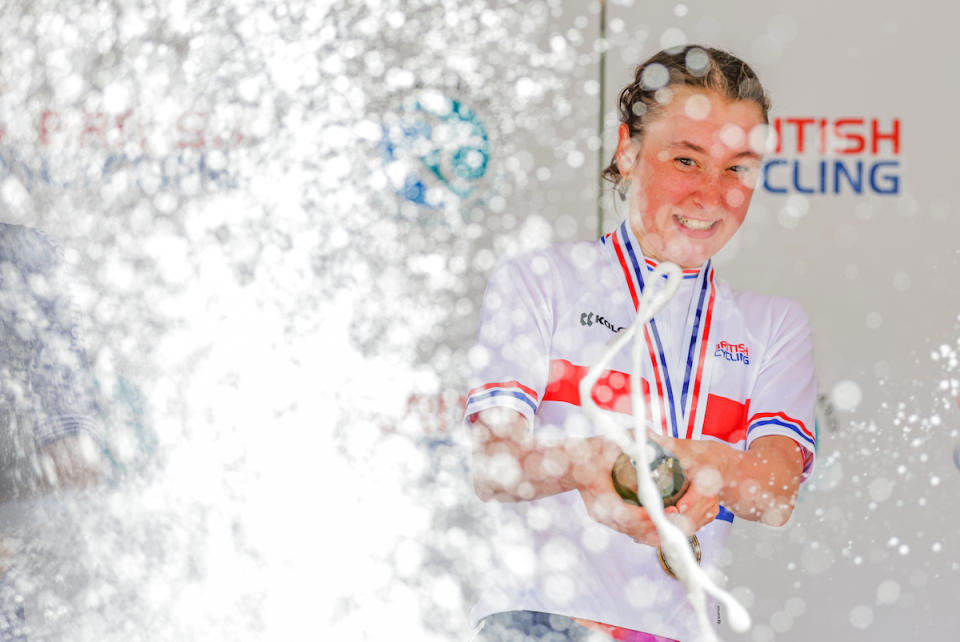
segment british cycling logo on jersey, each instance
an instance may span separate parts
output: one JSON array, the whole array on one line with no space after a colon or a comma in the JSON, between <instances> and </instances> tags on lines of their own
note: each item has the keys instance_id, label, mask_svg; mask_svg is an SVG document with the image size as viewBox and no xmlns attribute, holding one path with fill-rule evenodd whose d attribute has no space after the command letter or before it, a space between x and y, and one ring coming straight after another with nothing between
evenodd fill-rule
<instances>
[{"instance_id":1,"label":"british cycling logo on jersey","mask_svg":"<svg viewBox=\"0 0 960 642\"><path fill-rule=\"evenodd\" d=\"M736 362L741 362L745 365L749 365L749 348L743 343L736 344L725 341L717 342L714 356L721 358L727 361Z\"/></svg>"},{"instance_id":2,"label":"british cycling logo on jersey","mask_svg":"<svg viewBox=\"0 0 960 642\"><path fill-rule=\"evenodd\" d=\"M594 324L598 324L617 334L624 329L624 326L616 326L602 316L591 312L582 312L580 316L580 322L581 326L593 326Z\"/></svg>"}]
</instances>

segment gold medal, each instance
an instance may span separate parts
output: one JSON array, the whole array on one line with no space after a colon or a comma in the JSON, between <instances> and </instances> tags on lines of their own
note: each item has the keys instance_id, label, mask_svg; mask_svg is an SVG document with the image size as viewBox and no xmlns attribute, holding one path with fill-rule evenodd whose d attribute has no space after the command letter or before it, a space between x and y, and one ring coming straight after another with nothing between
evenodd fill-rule
<instances>
[{"instance_id":1,"label":"gold medal","mask_svg":"<svg viewBox=\"0 0 960 642\"><path fill-rule=\"evenodd\" d=\"M672 568L667 561L663 551L663 547L661 546L657 548L657 555L660 563L665 572L674 579L678 579ZM696 535L692 535L689 539L691 547L698 565L701 563L701 557L702 557L700 544Z\"/></svg>"},{"instance_id":2,"label":"gold medal","mask_svg":"<svg viewBox=\"0 0 960 642\"><path fill-rule=\"evenodd\" d=\"M650 466L651 475L665 507L676 505L688 488L690 483L676 456L660 447L658 443L651 441L654 452L653 460ZM621 452L611 471L614 488L624 501L633 505L642 506L638 493L638 483L636 463L626 454ZM678 579L667 561L661 546L657 550L658 559L665 572L673 578ZM688 539L698 564L701 562L701 550L698 538L694 534Z\"/></svg>"}]
</instances>

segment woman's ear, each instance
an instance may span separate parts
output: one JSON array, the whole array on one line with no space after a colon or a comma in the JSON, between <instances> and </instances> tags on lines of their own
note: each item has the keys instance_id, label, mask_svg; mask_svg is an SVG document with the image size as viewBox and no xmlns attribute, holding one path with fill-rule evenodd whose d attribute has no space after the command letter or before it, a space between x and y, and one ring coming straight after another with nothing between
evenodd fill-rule
<instances>
[{"instance_id":1,"label":"woman's ear","mask_svg":"<svg viewBox=\"0 0 960 642\"><path fill-rule=\"evenodd\" d=\"M629 126L625 123L621 123L618 129L618 140L616 158L617 166L621 176L626 177L633 168L636 163L639 152L639 144L631 137Z\"/></svg>"}]
</instances>

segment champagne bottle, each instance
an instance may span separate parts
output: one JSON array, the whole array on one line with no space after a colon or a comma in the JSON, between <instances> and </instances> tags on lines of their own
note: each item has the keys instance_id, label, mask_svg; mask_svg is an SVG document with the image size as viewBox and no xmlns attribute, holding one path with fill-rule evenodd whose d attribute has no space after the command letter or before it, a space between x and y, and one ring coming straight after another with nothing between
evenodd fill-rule
<instances>
[{"instance_id":1,"label":"champagne bottle","mask_svg":"<svg viewBox=\"0 0 960 642\"><path fill-rule=\"evenodd\" d=\"M650 467L651 474L666 507L675 505L686 491L690 483L677 457L652 440L647 440L648 447L653 451ZM620 496L627 502L642 507L638 494L638 483L636 463L625 453L621 453L615 463L611 472L614 486Z\"/></svg>"}]
</instances>

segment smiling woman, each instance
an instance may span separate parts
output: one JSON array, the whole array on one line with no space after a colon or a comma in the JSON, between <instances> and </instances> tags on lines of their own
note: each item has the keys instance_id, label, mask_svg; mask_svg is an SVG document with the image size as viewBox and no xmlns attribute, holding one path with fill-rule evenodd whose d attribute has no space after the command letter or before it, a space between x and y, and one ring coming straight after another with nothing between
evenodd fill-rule
<instances>
[{"instance_id":1,"label":"smiling woman","mask_svg":"<svg viewBox=\"0 0 960 642\"><path fill-rule=\"evenodd\" d=\"M746 64L724 51L692 47L678 53L660 52L637 69L634 82L621 92L617 151L603 176L615 183L622 198L631 195L630 223L647 258L676 261L681 267L697 267L722 248L742 224L759 176L762 153L767 136L769 102L755 74Z\"/></svg>"},{"instance_id":2,"label":"smiling woman","mask_svg":"<svg viewBox=\"0 0 960 642\"><path fill-rule=\"evenodd\" d=\"M633 137L627 124L621 123L616 158L619 173L631 182L630 221L644 254L649 258L672 261L685 268L698 267L725 245L743 223L757 179L762 149L753 148L749 133L764 125L760 107L752 101L732 100L715 91L682 86L672 90L669 104L659 110L640 141Z\"/></svg>"},{"instance_id":3,"label":"smiling woman","mask_svg":"<svg viewBox=\"0 0 960 642\"><path fill-rule=\"evenodd\" d=\"M657 552L661 538L645 508L622 501L610 474L622 451L584 412L579 385L610 339L610 330L631 325L660 262L670 261L684 268L676 293L642 329L648 354L636 365L628 348L617 352L591 392L594 403L618 422L633 425L630 376L637 371L650 413L651 438L676 455L691 484L666 515L688 536L697 536L704 567L715 567L735 517L778 526L790 519L801 481L810 474L814 457L815 376L810 326L801 308L786 299L735 291L715 276L711 260L743 223L760 172L769 101L750 67L730 54L700 46L658 53L637 68L634 80L621 94L617 152L605 173L628 204L628 219L599 240L555 245L502 262L491 275L481 312L476 367L465 410L474 436L473 477L478 497L502 503L489 581L472 613L482 623L477 641L510 640L517 630L537 640L585 640L598 633L613 639L638 641L694 639L699 631L682 585L669 575Z\"/></svg>"}]
</instances>

